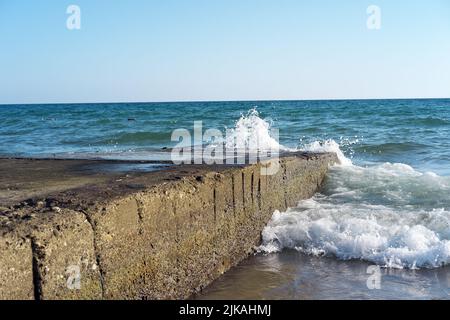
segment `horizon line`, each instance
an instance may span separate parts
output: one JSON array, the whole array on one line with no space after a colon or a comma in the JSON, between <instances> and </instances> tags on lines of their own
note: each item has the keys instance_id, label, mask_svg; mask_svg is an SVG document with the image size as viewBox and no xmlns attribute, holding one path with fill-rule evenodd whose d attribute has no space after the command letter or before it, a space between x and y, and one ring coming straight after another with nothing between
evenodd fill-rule
<instances>
[{"instance_id":1,"label":"horizon line","mask_svg":"<svg viewBox=\"0 0 450 320\"><path fill-rule=\"evenodd\" d=\"M321 101L372 101L395 100L448 100L450 97L413 97L409 98L347 98L313 99L246 99L238 100L240 99L226 100L172 100L150 101L121 101L87 102L51 102L43 103L39 102L23 103L0 103L0 106L14 106L27 105L31 106L36 105L73 105L96 104L143 104L147 103L152 104L156 104L193 103L209 103L226 102L224 103L233 102L298 102Z\"/></svg>"}]
</instances>

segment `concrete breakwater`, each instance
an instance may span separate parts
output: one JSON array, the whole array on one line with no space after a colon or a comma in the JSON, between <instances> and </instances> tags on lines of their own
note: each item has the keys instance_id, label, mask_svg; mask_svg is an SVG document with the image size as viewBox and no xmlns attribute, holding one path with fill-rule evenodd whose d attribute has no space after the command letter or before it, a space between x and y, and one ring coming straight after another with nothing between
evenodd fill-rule
<instances>
[{"instance_id":1,"label":"concrete breakwater","mask_svg":"<svg viewBox=\"0 0 450 320\"><path fill-rule=\"evenodd\" d=\"M107 167L109 163L77 160L0 160L1 185L0 196L0 299L184 299L199 291L248 256L259 242L262 230L276 209L284 210L301 199L309 198L318 190L330 165L338 161L334 154L295 153L280 159L280 169L275 175L261 175L262 164L239 166L208 166L197 165L170 166L157 172L131 172L92 170L92 166ZM38 186L30 187L31 182Z\"/></svg>"}]
</instances>

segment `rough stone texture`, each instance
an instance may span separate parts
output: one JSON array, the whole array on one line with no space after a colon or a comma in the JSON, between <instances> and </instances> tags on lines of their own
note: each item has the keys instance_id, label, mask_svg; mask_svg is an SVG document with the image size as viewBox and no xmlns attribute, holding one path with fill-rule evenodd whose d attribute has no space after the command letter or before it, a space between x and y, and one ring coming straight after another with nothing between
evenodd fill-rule
<instances>
[{"instance_id":1,"label":"rough stone texture","mask_svg":"<svg viewBox=\"0 0 450 320\"><path fill-rule=\"evenodd\" d=\"M32 253L30 240L22 237L14 232L7 231L5 227L0 232L0 250L1 254L0 259L0 299L3 300L20 298L29 300L34 298L33 274L31 266L32 266Z\"/></svg>"},{"instance_id":2,"label":"rough stone texture","mask_svg":"<svg viewBox=\"0 0 450 320\"><path fill-rule=\"evenodd\" d=\"M103 182L77 189L70 189L48 195L45 201L30 199L0 214L0 225L3 235L0 241L0 247L4 253L0 258L0 298L21 299L182 299L200 291L215 279L247 257L260 241L261 231L276 209L283 210L300 200L311 197L321 185L329 165L337 161L335 154L299 154L279 159L279 172L268 176L260 173L269 170L262 164L243 166L183 166L164 172L153 172L130 177L124 182ZM70 290L67 285L69 266L80 266L81 284L80 290Z\"/></svg>"},{"instance_id":3,"label":"rough stone texture","mask_svg":"<svg viewBox=\"0 0 450 320\"><path fill-rule=\"evenodd\" d=\"M64 209L59 213L41 214L32 222L33 228L29 234L31 239L36 277L39 281L35 292L39 295L38 299L52 300L59 299L101 299L102 293L100 275L94 250L94 240L92 228L84 214ZM79 278L79 289L76 282Z\"/></svg>"},{"instance_id":4,"label":"rough stone texture","mask_svg":"<svg viewBox=\"0 0 450 320\"><path fill-rule=\"evenodd\" d=\"M94 238L92 228L84 214L63 208L59 212L49 211L36 211L28 208L15 211L18 217L2 221L4 232L0 240L0 244L2 255L0 259L0 280L0 297L14 299L44 299L48 300L63 299L101 299L102 295L101 279L94 249ZM79 279L79 287L72 280ZM2 272L8 270L7 274Z\"/></svg>"}]
</instances>

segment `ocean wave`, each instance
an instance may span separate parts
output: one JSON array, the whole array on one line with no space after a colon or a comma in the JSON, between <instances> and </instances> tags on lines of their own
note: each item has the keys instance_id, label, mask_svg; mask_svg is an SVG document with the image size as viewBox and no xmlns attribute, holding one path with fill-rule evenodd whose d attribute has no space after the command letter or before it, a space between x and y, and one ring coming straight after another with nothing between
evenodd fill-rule
<instances>
[{"instance_id":1,"label":"ocean wave","mask_svg":"<svg viewBox=\"0 0 450 320\"><path fill-rule=\"evenodd\" d=\"M333 256L343 260L360 259L391 268L434 268L450 264L450 178L440 176L432 172L420 172L408 165L399 163L385 163L364 167L354 165L341 152L339 157L344 157L343 165L331 167L322 192L311 199L299 202L298 206L283 213L276 211L271 220L262 233L263 241L258 250L266 253L277 252L287 248L294 249L308 254ZM339 146L333 140L324 142L311 144L309 149L313 151L336 151Z\"/></svg>"},{"instance_id":2,"label":"ocean wave","mask_svg":"<svg viewBox=\"0 0 450 320\"><path fill-rule=\"evenodd\" d=\"M427 149L429 146L425 144L418 143L410 141L404 142L391 143L371 144L361 144L354 147L354 151L357 152L371 154L395 154L413 151Z\"/></svg>"},{"instance_id":3,"label":"ocean wave","mask_svg":"<svg viewBox=\"0 0 450 320\"><path fill-rule=\"evenodd\" d=\"M268 253L280 251L285 248L295 249L308 254L333 256L343 260L355 259L369 261L382 266L393 268L436 268L450 263L450 244L449 235L450 212L443 209L437 209L430 211L418 211L398 210L383 206L351 203L337 205L324 202L316 198L301 202L297 208L290 209L284 213L275 212L269 224L263 231L263 244L259 247L259 251Z\"/></svg>"},{"instance_id":4,"label":"ocean wave","mask_svg":"<svg viewBox=\"0 0 450 320\"><path fill-rule=\"evenodd\" d=\"M259 113L255 107L246 113L241 115L241 116L236 122L234 128L230 129L226 137L225 144L226 148L232 148L250 150L248 151L265 150L294 151L282 145L281 145L272 131L272 125L270 120L261 118Z\"/></svg>"},{"instance_id":5,"label":"ocean wave","mask_svg":"<svg viewBox=\"0 0 450 320\"><path fill-rule=\"evenodd\" d=\"M103 139L94 144L104 145L113 144L135 145L139 145L161 143L168 143L170 140L170 133L166 132L154 132L147 131L143 132L128 132L122 133L116 136Z\"/></svg>"},{"instance_id":6,"label":"ocean wave","mask_svg":"<svg viewBox=\"0 0 450 320\"><path fill-rule=\"evenodd\" d=\"M340 162L340 165L346 166L350 166L353 164L352 163L351 159L347 158L344 154L340 148L339 144L335 141L331 139L323 141L315 141L313 142L300 147L300 150L304 151L315 152L331 152L336 153L337 156Z\"/></svg>"},{"instance_id":7,"label":"ocean wave","mask_svg":"<svg viewBox=\"0 0 450 320\"><path fill-rule=\"evenodd\" d=\"M433 117L430 116L428 117L411 118L409 119L403 120L402 123L405 124L417 126L432 126L430 127L437 126L443 126L450 125L450 120L448 119Z\"/></svg>"}]
</instances>

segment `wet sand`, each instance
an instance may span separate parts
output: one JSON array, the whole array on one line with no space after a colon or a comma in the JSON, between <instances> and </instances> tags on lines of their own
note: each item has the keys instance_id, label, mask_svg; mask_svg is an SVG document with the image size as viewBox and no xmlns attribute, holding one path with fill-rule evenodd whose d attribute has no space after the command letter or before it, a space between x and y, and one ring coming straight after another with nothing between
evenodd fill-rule
<instances>
[{"instance_id":1,"label":"wet sand","mask_svg":"<svg viewBox=\"0 0 450 320\"><path fill-rule=\"evenodd\" d=\"M367 273L370 263L359 261L340 261L333 258L307 256L292 250L288 250L277 254L252 256L228 272L205 289L202 294L193 298L201 300L206 299L228 299L232 300L245 299L279 299L310 300L317 299L324 300L333 299L356 300L371 299L387 299L391 300L404 299L450 299L450 268L411 270L381 269L381 278L380 289L369 289L367 285L368 278L372 275Z\"/></svg>"}]
</instances>

